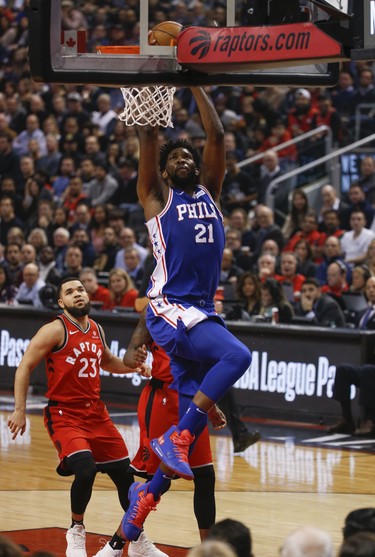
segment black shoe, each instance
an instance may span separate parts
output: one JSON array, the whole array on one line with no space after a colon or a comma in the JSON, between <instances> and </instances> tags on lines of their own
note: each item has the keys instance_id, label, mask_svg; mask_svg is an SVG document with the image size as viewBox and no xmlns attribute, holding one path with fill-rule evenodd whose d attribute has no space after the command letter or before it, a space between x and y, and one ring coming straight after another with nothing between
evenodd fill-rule
<instances>
[{"instance_id":1,"label":"black shoe","mask_svg":"<svg viewBox=\"0 0 375 557\"><path fill-rule=\"evenodd\" d=\"M246 450L250 446L254 444L259 441L261 437L260 432L257 430L252 432L248 431L246 432L240 433L238 437L233 438L234 453L240 453Z\"/></svg>"},{"instance_id":2,"label":"black shoe","mask_svg":"<svg viewBox=\"0 0 375 557\"><path fill-rule=\"evenodd\" d=\"M356 428L355 424L353 420L347 421L346 420L342 418L335 424L334 425L327 428L327 432L332 434L337 433L341 433L352 434L355 432Z\"/></svg>"},{"instance_id":3,"label":"black shoe","mask_svg":"<svg viewBox=\"0 0 375 557\"><path fill-rule=\"evenodd\" d=\"M375 425L373 421L372 420L368 420L358 428L355 430L354 435L357 436L373 436L375 432Z\"/></svg>"}]
</instances>

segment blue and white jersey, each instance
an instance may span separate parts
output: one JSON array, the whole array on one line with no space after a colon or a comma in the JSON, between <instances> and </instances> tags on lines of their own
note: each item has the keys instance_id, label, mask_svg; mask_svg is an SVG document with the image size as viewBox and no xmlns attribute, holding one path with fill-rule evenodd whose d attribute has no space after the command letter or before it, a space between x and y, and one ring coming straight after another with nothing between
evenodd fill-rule
<instances>
[{"instance_id":1,"label":"blue and white jersey","mask_svg":"<svg viewBox=\"0 0 375 557\"><path fill-rule=\"evenodd\" d=\"M219 281L223 250L225 245L225 235L222 215L207 189L201 185L197 185L193 196L181 191L170 188L167 203L161 213L151 219L146 223L156 263L147 294L150 299L165 296L169 299L185 301L194 304L194 300L213 300Z\"/></svg>"}]
</instances>

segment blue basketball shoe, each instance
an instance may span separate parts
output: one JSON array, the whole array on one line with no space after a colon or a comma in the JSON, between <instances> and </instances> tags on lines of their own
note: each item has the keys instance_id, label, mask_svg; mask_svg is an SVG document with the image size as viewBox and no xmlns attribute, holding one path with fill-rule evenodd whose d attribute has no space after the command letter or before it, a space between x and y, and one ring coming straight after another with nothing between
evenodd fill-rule
<instances>
[{"instance_id":1,"label":"blue basketball shoe","mask_svg":"<svg viewBox=\"0 0 375 557\"><path fill-rule=\"evenodd\" d=\"M193 480L193 474L188 462L189 448L195 437L187 430L180 431L176 426L172 426L169 430L158 438L151 440L150 445L152 449L166 466L172 470L176 474L180 477L189 480Z\"/></svg>"},{"instance_id":2,"label":"blue basketball shoe","mask_svg":"<svg viewBox=\"0 0 375 557\"><path fill-rule=\"evenodd\" d=\"M138 537L142 531L144 522L151 511L156 510L156 506L160 500L155 501L153 493L148 493L149 482L143 483L139 482L135 482L130 486L129 493L129 507L122 520L121 525L121 529L126 539L132 541Z\"/></svg>"}]
</instances>

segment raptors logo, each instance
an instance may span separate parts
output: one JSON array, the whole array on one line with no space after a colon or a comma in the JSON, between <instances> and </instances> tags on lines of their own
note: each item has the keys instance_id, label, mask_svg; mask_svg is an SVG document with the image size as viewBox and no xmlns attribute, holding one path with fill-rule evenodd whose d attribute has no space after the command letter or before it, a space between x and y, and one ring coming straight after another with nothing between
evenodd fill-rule
<instances>
[{"instance_id":1,"label":"raptors logo","mask_svg":"<svg viewBox=\"0 0 375 557\"><path fill-rule=\"evenodd\" d=\"M191 47L191 55L196 56L197 54L199 60L205 57L209 53L211 43L211 39L210 35L207 31L203 30L199 30L195 36L188 42Z\"/></svg>"}]
</instances>

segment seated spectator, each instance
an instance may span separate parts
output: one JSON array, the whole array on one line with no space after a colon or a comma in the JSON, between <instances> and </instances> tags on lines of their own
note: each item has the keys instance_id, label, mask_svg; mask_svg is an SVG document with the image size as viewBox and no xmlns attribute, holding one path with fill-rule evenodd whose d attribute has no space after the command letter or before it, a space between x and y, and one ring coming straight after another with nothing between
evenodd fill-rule
<instances>
[{"instance_id":1,"label":"seated spectator","mask_svg":"<svg viewBox=\"0 0 375 557\"><path fill-rule=\"evenodd\" d=\"M235 151L226 152L226 172L223 184L221 199L221 205L225 214L229 214L233 208L241 207L248 211L251 209L251 202L256 200L257 196L256 188L249 174L248 174L238 166L238 157Z\"/></svg>"},{"instance_id":2,"label":"seated spectator","mask_svg":"<svg viewBox=\"0 0 375 557\"><path fill-rule=\"evenodd\" d=\"M51 284L57 287L61 281L61 274L57 268L56 263L54 250L53 250L52 246L47 245L42 248L39 255L39 264L40 278L45 281L46 285Z\"/></svg>"},{"instance_id":3,"label":"seated spectator","mask_svg":"<svg viewBox=\"0 0 375 557\"><path fill-rule=\"evenodd\" d=\"M350 230L351 226L350 221L351 214L355 211L361 211L365 216L366 228L371 228L375 214L375 209L370 202L366 200L364 191L358 182L354 182L350 184L348 194L348 205L341 211L340 218L340 224L342 229L346 230Z\"/></svg>"},{"instance_id":4,"label":"seated spectator","mask_svg":"<svg viewBox=\"0 0 375 557\"><path fill-rule=\"evenodd\" d=\"M70 245L76 246L80 248L83 257L82 264L85 267L91 267L94 263L97 255L91 242L89 236L87 229L83 227L76 228L72 234Z\"/></svg>"},{"instance_id":5,"label":"seated spectator","mask_svg":"<svg viewBox=\"0 0 375 557\"><path fill-rule=\"evenodd\" d=\"M291 301L297 302L300 297L301 288L306 278L305 276L297 272L298 264L298 260L296 254L293 252L283 252L281 256L280 267L280 276L276 279L283 285L289 285L292 287L293 295L293 300L289 299L288 301L293 302Z\"/></svg>"},{"instance_id":6,"label":"seated spectator","mask_svg":"<svg viewBox=\"0 0 375 557\"><path fill-rule=\"evenodd\" d=\"M108 173L108 171L106 163L97 163L95 167L95 178L87 185L85 193L89 200L91 206L94 207L110 202L116 191L119 185L116 179Z\"/></svg>"},{"instance_id":7,"label":"seated spectator","mask_svg":"<svg viewBox=\"0 0 375 557\"><path fill-rule=\"evenodd\" d=\"M144 273L144 268L141 262L139 253L135 248L131 247L125 249L124 253L124 257L125 269L126 271L132 279L135 286L138 290L143 279Z\"/></svg>"},{"instance_id":8,"label":"seated spectator","mask_svg":"<svg viewBox=\"0 0 375 557\"><path fill-rule=\"evenodd\" d=\"M91 220L89 228L90 237L93 247L94 245L95 252L99 254L103 250L104 244L104 239L105 231L108 226L109 208L105 205L99 205L95 207ZM80 211L82 211L82 207L80 204Z\"/></svg>"},{"instance_id":9,"label":"seated spectator","mask_svg":"<svg viewBox=\"0 0 375 557\"><path fill-rule=\"evenodd\" d=\"M128 274L122 269L115 268L110 271L109 276L109 289L111 296L111 308L120 307L135 308L135 301L138 295L138 291L135 289L132 281Z\"/></svg>"},{"instance_id":10,"label":"seated spectator","mask_svg":"<svg viewBox=\"0 0 375 557\"><path fill-rule=\"evenodd\" d=\"M54 227L53 218L53 204L50 200L39 200L37 207L37 211L33 219L29 220L29 232L35 228L40 228L44 230L47 236L49 244L52 244Z\"/></svg>"},{"instance_id":11,"label":"seated spectator","mask_svg":"<svg viewBox=\"0 0 375 557\"><path fill-rule=\"evenodd\" d=\"M62 155L59 150L58 139L55 135L49 133L46 137L46 154L39 158L36 164L36 170L44 172L53 179L57 176L58 171L60 162Z\"/></svg>"},{"instance_id":12,"label":"seated spectator","mask_svg":"<svg viewBox=\"0 0 375 557\"><path fill-rule=\"evenodd\" d=\"M365 228L365 214L361 211L353 211L350 217L350 222L351 230L344 233L340 240L342 250L344 253L344 261L352 267L358 264L363 263L366 257L369 244L375 237L375 233L371 230Z\"/></svg>"},{"instance_id":13,"label":"seated spectator","mask_svg":"<svg viewBox=\"0 0 375 557\"><path fill-rule=\"evenodd\" d=\"M6 246L7 242L7 234L10 228L14 227L18 227L23 228L23 223L15 214L15 210L14 201L12 196L7 194L3 194L0 200L0 243Z\"/></svg>"},{"instance_id":14,"label":"seated spectator","mask_svg":"<svg viewBox=\"0 0 375 557\"><path fill-rule=\"evenodd\" d=\"M323 92L317 96L318 112L316 122L316 127L325 125L331 128L332 140L333 144L336 148L342 144L343 134L343 128L340 114L333 105L331 97L328 92ZM327 135L326 131L323 135Z\"/></svg>"},{"instance_id":15,"label":"seated spectator","mask_svg":"<svg viewBox=\"0 0 375 557\"><path fill-rule=\"evenodd\" d=\"M359 294L364 294L366 283L371 274L369 269L366 264L362 264L353 268L352 273L352 281L349 290L350 293Z\"/></svg>"},{"instance_id":16,"label":"seated spectator","mask_svg":"<svg viewBox=\"0 0 375 557\"><path fill-rule=\"evenodd\" d=\"M280 277L276 271L277 271L276 267L277 263L276 257L268 253L265 253L258 258L257 265L257 274L261 282L263 282L268 278L275 278L277 281Z\"/></svg>"},{"instance_id":17,"label":"seated spectator","mask_svg":"<svg viewBox=\"0 0 375 557\"><path fill-rule=\"evenodd\" d=\"M306 525L298 528L288 535L283 542L280 552L280 557L334 557L335 553L333 543L330 535L325 531L313 526Z\"/></svg>"},{"instance_id":18,"label":"seated spectator","mask_svg":"<svg viewBox=\"0 0 375 557\"><path fill-rule=\"evenodd\" d=\"M26 119L26 128L17 135L13 142L13 148L16 153L19 157L26 156L28 155L28 144L31 139L36 139L40 147L41 153L43 157L46 153L46 140L45 136L43 132L40 128L39 120L37 116L33 114L29 114Z\"/></svg>"},{"instance_id":19,"label":"seated spectator","mask_svg":"<svg viewBox=\"0 0 375 557\"><path fill-rule=\"evenodd\" d=\"M23 281L20 285L14 299L15 304L23 304L25 303L31 305L35 308L42 309L43 305L40 299L39 294L40 289L45 286L45 282L41 279L40 279L38 266L32 263L28 263L23 269L22 275L23 277Z\"/></svg>"},{"instance_id":20,"label":"seated spectator","mask_svg":"<svg viewBox=\"0 0 375 557\"><path fill-rule=\"evenodd\" d=\"M53 198L51 190L42 181L33 177L26 180L24 196L22 203L23 213L23 219L26 223L29 229L30 229L37 216L39 201L46 200L52 202Z\"/></svg>"},{"instance_id":21,"label":"seated spectator","mask_svg":"<svg viewBox=\"0 0 375 557\"><path fill-rule=\"evenodd\" d=\"M268 151L274 149L275 147L292 139L291 133L286 128L284 121L281 119L277 119L272 126L270 135L263 141L258 151ZM288 147L286 147L277 151L280 167L283 173L292 170L296 164L298 153L295 144L293 144Z\"/></svg>"},{"instance_id":22,"label":"seated spectator","mask_svg":"<svg viewBox=\"0 0 375 557\"><path fill-rule=\"evenodd\" d=\"M14 243L18 244L21 249L25 242L25 238L24 231L19 227L13 227L11 228L10 228L7 234L7 245Z\"/></svg>"},{"instance_id":23,"label":"seated spectator","mask_svg":"<svg viewBox=\"0 0 375 557\"><path fill-rule=\"evenodd\" d=\"M87 228L90 232L90 239L92 235L92 219L91 215L90 210L86 202L84 202L77 205L75 212L74 219L73 223L69 227L68 218L68 214L65 208L61 207L55 210L55 225L62 226L69 229L72 234L76 228L80 228L82 227Z\"/></svg>"},{"instance_id":24,"label":"seated spectator","mask_svg":"<svg viewBox=\"0 0 375 557\"><path fill-rule=\"evenodd\" d=\"M97 309L108 310L111 306L111 296L108 288L98 284L97 276L94 270L90 267L84 267L81 271L79 275L79 279L84 286L89 296L90 302L96 302L98 305ZM95 307L94 303L92 307Z\"/></svg>"},{"instance_id":25,"label":"seated spectator","mask_svg":"<svg viewBox=\"0 0 375 557\"><path fill-rule=\"evenodd\" d=\"M235 264L242 269L247 271L252 269L254 261L254 257L249 246L242 246L242 236L241 231L235 228L229 228L226 232L226 242L225 247L232 250L234 258Z\"/></svg>"},{"instance_id":26,"label":"seated spectator","mask_svg":"<svg viewBox=\"0 0 375 557\"><path fill-rule=\"evenodd\" d=\"M52 184L53 188L53 192L54 198L57 202L60 202L63 194L68 186L70 177L76 173L76 167L74 159L70 155L65 155L61 158L59 167L58 174Z\"/></svg>"},{"instance_id":27,"label":"seated spectator","mask_svg":"<svg viewBox=\"0 0 375 557\"><path fill-rule=\"evenodd\" d=\"M17 180L19 176L20 168L20 161L19 157L16 152L13 148L13 144L11 136L12 135L8 133L3 131L0 134L0 176L7 176Z\"/></svg>"},{"instance_id":28,"label":"seated spectator","mask_svg":"<svg viewBox=\"0 0 375 557\"><path fill-rule=\"evenodd\" d=\"M334 262L330 263L327 269L327 282L321 286L321 292L329 294L336 299L342 308L345 309L345 304L340 301L343 293L349 291L349 286L346 279L347 269L344 263L338 259Z\"/></svg>"},{"instance_id":29,"label":"seated spectator","mask_svg":"<svg viewBox=\"0 0 375 557\"><path fill-rule=\"evenodd\" d=\"M308 198L302 189L297 189L293 190L291 205L290 209L282 227L282 232L284 237L286 241L295 233L301 231L305 216L309 208Z\"/></svg>"},{"instance_id":30,"label":"seated spectator","mask_svg":"<svg viewBox=\"0 0 375 557\"><path fill-rule=\"evenodd\" d=\"M235 264L235 260L233 252L230 248L224 248L223 252L223 256L221 266L220 276L219 283L222 284L229 283L236 284L238 278L243 271L243 270Z\"/></svg>"},{"instance_id":31,"label":"seated spectator","mask_svg":"<svg viewBox=\"0 0 375 557\"><path fill-rule=\"evenodd\" d=\"M119 233L118 238L120 249L116 254L115 267L118 268L125 268L125 263L124 254L126 248L134 247L138 252L140 256L140 260L142 265L149 253L147 249L139 244L137 241L135 233L133 229L129 227L124 227Z\"/></svg>"},{"instance_id":32,"label":"seated spectator","mask_svg":"<svg viewBox=\"0 0 375 557\"><path fill-rule=\"evenodd\" d=\"M12 305L18 290L16 286L11 283L9 275L7 270L4 266L0 265L0 303L4 304L8 304Z\"/></svg>"},{"instance_id":33,"label":"seated spectator","mask_svg":"<svg viewBox=\"0 0 375 557\"><path fill-rule=\"evenodd\" d=\"M33 263L37 264L37 255L35 247L32 244L26 243L22 246L21 250L22 256L22 262L24 266L29 263Z\"/></svg>"},{"instance_id":34,"label":"seated spectator","mask_svg":"<svg viewBox=\"0 0 375 557\"><path fill-rule=\"evenodd\" d=\"M91 117L92 123L98 125L100 130L102 134L108 137L113 133L113 129L115 124L117 120L117 114L111 107L111 98L109 94L103 93L98 96L97 100L97 104L98 110L92 112Z\"/></svg>"},{"instance_id":35,"label":"seated spectator","mask_svg":"<svg viewBox=\"0 0 375 557\"><path fill-rule=\"evenodd\" d=\"M111 227L107 226L104 231L103 242L103 247L102 249L95 259L93 266L96 272L108 272L115 267L116 256L119 250L119 246L117 240L114 229Z\"/></svg>"},{"instance_id":36,"label":"seated spectator","mask_svg":"<svg viewBox=\"0 0 375 557\"><path fill-rule=\"evenodd\" d=\"M335 188L332 185L328 184L321 188L320 192L322 203L320 210L318 214L318 221L320 230L324 220L324 216L327 211L335 211L339 214L340 218L342 213L346 208L346 204L342 202Z\"/></svg>"},{"instance_id":37,"label":"seated spectator","mask_svg":"<svg viewBox=\"0 0 375 557\"><path fill-rule=\"evenodd\" d=\"M295 232L290 238L284 248L284 251L293 251L296 244L299 240L304 239L310 244L313 254L313 261L317 262L321 255L321 248L324 242L324 238L318 230L317 218L314 210L309 210L306 214L300 231Z\"/></svg>"},{"instance_id":38,"label":"seated spectator","mask_svg":"<svg viewBox=\"0 0 375 557\"><path fill-rule=\"evenodd\" d=\"M87 195L83 191L83 186L82 179L77 175L72 175L69 179L68 185L61 197L61 201L63 202L63 207L67 210L68 214L68 221L69 225L73 224L75 219L75 215L78 205L87 202L88 205Z\"/></svg>"},{"instance_id":39,"label":"seated spectator","mask_svg":"<svg viewBox=\"0 0 375 557\"><path fill-rule=\"evenodd\" d=\"M322 285L327 282L327 270L329 265L333 262L338 260L344 262L344 255L342 252L340 240L333 236L326 239L323 248L323 257L321 263L317 266L316 273L316 277ZM351 280L351 269L349 265L344 263L347 270L346 274L346 278L349 283Z\"/></svg>"},{"instance_id":40,"label":"seated spectator","mask_svg":"<svg viewBox=\"0 0 375 557\"><path fill-rule=\"evenodd\" d=\"M62 280L67 277L79 278L79 275L82 269L82 265L83 255L81 249L77 246L69 246L66 251L64 259L64 270L61 278Z\"/></svg>"},{"instance_id":41,"label":"seated spectator","mask_svg":"<svg viewBox=\"0 0 375 557\"><path fill-rule=\"evenodd\" d=\"M273 278L267 278L261 285L261 302L259 315L263 316L266 320L271 322L272 318L272 312L273 308L278 308L278 323L290 323L294 315L294 312L292 307L287 300L283 291L281 284Z\"/></svg>"},{"instance_id":42,"label":"seated spectator","mask_svg":"<svg viewBox=\"0 0 375 557\"><path fill-rule=\"evenodd\" d=\"M317 265L313 262L312 257L312 249L309 243L305 240L301 240L296 243L294 248L294 252L296 255L298 260L298 264L297 271L303 275L307 278L316 276L317 269Z\"/></svg>"},{"instance_id":43,"label":"seated spectator","mask_svg":"<svg viewBox=\"0 0 375 557\"><path fill-rule=\"evenodd\" d=\"M30 231L30 232L27 238L27 241L34 246L35 249L38 256L42 248L48 245L48 238L46 233L44 229L42 228L35 228Z\"/></svg>"},{"instance_id":44,"label":"seated spectator","mask_svg":"<svg viewBox=\"0 0 375 557\"><path fill-rule=\"evenodd\" d=\"M64 271L64 265L65 255L69 245L70 237L69 231L63 227L59 227L54 231L53 236L53 244L55 255L56 266L61 275Z\"/></svg>"},{"instance_id":45,"label":"seated spectator","mask_svg":"<svg viewBox=\"0 0 375 557\"><path fill-rule=\"evenodd\" d=\"M282 250L284 245L284 239L280 227L275 223L273 210L264 205L257 205L255 209L255 218L257 229L255 232L255 247L254 252L257 257L261 252L263 243L268 239L273 239L279 246L280 250Z\"/></svg>"},{"instance_id":46,"label":"seated spectator","mask_svg":"<svg viewBox=\"0 0 375 557\"><path fill-rule=\"evenodd\" d=\"M23 279L22 274L23 268L21 248L18 243L8 243L5 247L4 255L6 260L1 264L6 268L11 284L17 287L20 285Z\"/></svg>"},{"instance_id":47,"label":"seated spectator","mask_svg":"<svg viewBox=\"0 0 375 557\"><path fill-rule=\"evenodd\" d=\"M300 301L296 304L295 309L296 316L305 317L307 323L324 327L345 327L345 319L344 314L338 303L331 296L322 293L320 284L316 278L307 278L301 289L301 296Z\"/></svg>"},{"instance_id":48,"label":"seated spectator","mask_svg":"<svg viewBox=\"0 0 375 557\"><path fill-rule=\"evenodd\" d=\"M261 294L260 287L260 281L256 274L249 272L245 272L240 275L237 283L236 292L235 304L225 312L226 319L231 320L250 320L251 316L259 314Z\"/></svg>"},{"instance_id":49,"label":"seated spectator","mask_svg":"<svg viewBox=\"0 0 375 557\"><path fill-rule=\"evenodd\" d=\"M330 236L333 236L340 239L345 231L340 228L340 224L339 213L335 210L331 209L324 212L323 216L323 220L320 226L320 230L322 234L322 239L326 240L325 239Z\"/></svg>"},{"instance_id":50,"label":"seated spectator","mask_svg":"<svg viewBox=\"0 0 375 557\"><path fill-rule=\"evenodd\" d=\"M374 362L368 364L357 366L346 364L341 364L336 367L336 373L333 388L333 398L339 402L341 408L342 418L335 424L327 429L331 433L346 433L360 435L367 435L375 432L375 402L373 394L375 387L375 367ZM361 313L358 317L357 325L360 330L375 330L375 277L370 277L366 283L365 292L368 303L368 308ZM359 389L359 403L364 420L361 426L357 430L352 413L351 402L351 386L354 385Z\"/></svg>"},{"instance_id":51,"label":"seated spectator","mask_svg":"<svg viewBox=\"0 0 375 557\"><path fill-rule=\"evenodd\" d=\"M264 153L260 170L260 177L257 181L257 200L258 204L264 204L266 201L266 197L268 188L272 181L281 176L282 172L279 163L279 158L277 152L273 150L269 150ZM286 192L286 197L287 199L288 192Z\"/></svg>"},{"instance_id":52,"label":"seated spectator","mask_svg":"<svg viewBox=\"0 0 375 557\"><path fill-rule=\"evenodd\" d=\"M207 540L216 540L228 543L234 550L236 554L236 557L252 557L252 539L250 530L246 525L239 521L228 518L215 523L209 530Z\"/></svg>"},{"instance_id":53,"label":"seated spectator","mask_svg":"<svg viewBox=\"0 0 375 557\"><path fill-rule=\"evenodd\" d=\"M255 243L254 234L250 228L250 224L247 212L242 208L239 207L232 210L229 215L228 220L228 229L235 229L240 231L241 235L241 245L248 246L254 252Z\"/></svg>"}]
</instances>

